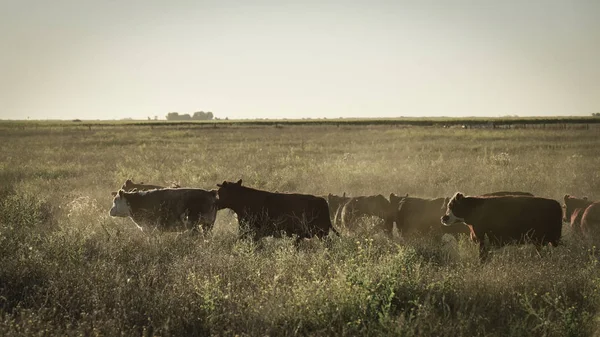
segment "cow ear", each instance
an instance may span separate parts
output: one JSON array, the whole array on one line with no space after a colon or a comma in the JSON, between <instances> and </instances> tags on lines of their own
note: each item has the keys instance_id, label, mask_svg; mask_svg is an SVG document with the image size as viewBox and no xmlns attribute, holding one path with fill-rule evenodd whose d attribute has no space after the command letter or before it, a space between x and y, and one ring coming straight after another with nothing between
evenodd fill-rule
<instances>
[{"instance_id":1,"label":"cow ear","mask_svg":"<svg viewBox=\"0 0 600 337\"><path fill-rule=\"evenodd\" d=\"M132 178L130 178L126 180L125 184L132 184L133 183Z\"/></svg>"},{"instance_id":2,"label":"cow ear","mask_svg":"<svg viewBox=\"0 0 600 337\"><path fill-rule=\"evenodd\" d=\"M118 192L119 197L122 197L124 193L123 189L120 189Z\"/></svg>"},{"instance_id":3,"label":"cow ear","mask_svg":"<svg viewBox=\"0 0 600 337\"><path fill-rule=\"evenodd\" d=\"M566 194L563 199L566 201L567 200L571 197L570 196L569 194Z\"/></svg>"},{"instance_id":4,"label":"cow ear","mask_svg":"<svg viewBox=\"0 0 600 337\"><path fill-rule=\"evenodd\" d=\"M457 192L454 197L454 199L458 201L459 200L465 197L464 196L462 193L458 192Z\"/></svg>"},{"instance_id":5,"label":"cow ear","mask_svg":"<svg viewBox=\"0 0 600 337\"><path fill-rule=\"evenodd\" d=\"M217 187L223 187L223 184L216 184Z\"/></svg>"},{"instance_id":6,"label":"cow ear","mask_svg":"<svg viewBox=\"0 0 600 337\"><path fill-rule=\"evenodd\" d=\"M119 192L112 191L111 194L113 197L117 195L118 193Z\"/></svg>"},{"instance_id":7,"label":"cow ear","mask_svg":"<svg viewBox=\"0 0 600 337\"><path fill-rule=\"evenodd\" d=\"M445 197L441 209L444 210L446 209L449 203L450 199L449 197Z\"/></svg>"},{"instance_id":8,"label":"cow ear","mask_svg":"<svg viewBox=\"0 0 600 337\"><path fill-rule=\"evenodd\" d=\"M242 179L238 180L236 184L241 186L242 184Z\"/></svg>"},{"instance_id":9,"label":"cow ear","mask_svg":"<svg viewBox=\"0 0 600 337\"><path fill-rule=\"evenodd\" d=\"M395 193L390 193L389 198L389 200L391 200L396 197Z\"/></svg>"}]
</instances>

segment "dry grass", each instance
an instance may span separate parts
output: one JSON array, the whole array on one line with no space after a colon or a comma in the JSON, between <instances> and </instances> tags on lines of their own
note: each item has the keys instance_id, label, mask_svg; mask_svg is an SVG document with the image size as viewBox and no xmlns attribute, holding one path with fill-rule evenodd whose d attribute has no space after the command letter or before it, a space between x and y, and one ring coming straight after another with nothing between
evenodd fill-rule
<instances>
[{"instance_id":1,"label":"dry grass","mask_svg":"<svg viewBox=\"0 0 600 337\"><path fill-rule=\"evenodd\" d=\"M494 251L488 264L478 264L476 247L465 238L441 242L432 239L390 240L378 232L347 233L331 242L306 241L296 250L291 239L266 239L259 245L237 240L237 223L228 211L220 211L214 233L206 237L142 233L128 220L108 217L112 191L130 177L150 183L215 188L215 183L243 178L244 184L262 189L320 194L411 194L424 197L448 196L459 190L467 194L506 190L521 190L560 200L565 193L600 199L600 135L597 130L474 130L372 126L311 126L199 128L112 126L90 131L54 126L17 129L3 124L0 145L0 249L0 335L277 335L300 335L573 336L599 334L600 277L596 244L573 239L565 226L563 247L545 250L540 258L531 246L513 247Z\"/></svg>"}]
</instances>

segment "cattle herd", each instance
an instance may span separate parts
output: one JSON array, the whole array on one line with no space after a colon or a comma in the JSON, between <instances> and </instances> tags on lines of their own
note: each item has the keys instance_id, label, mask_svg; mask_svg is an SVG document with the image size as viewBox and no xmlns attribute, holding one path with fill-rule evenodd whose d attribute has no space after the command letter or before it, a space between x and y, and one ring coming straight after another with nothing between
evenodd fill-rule
<instances>
[{"instance_id":1,"label":"cattle herd","mask_svg":"<svg viewBox=\"0 0 600 337\"><path fill-rule=\"evenodd\" d=\"M406 195L400 196L393 193L387 198L382 195L349 197L330 194L326 196L317 196L305 194L271 192L242 186L242 180L217 184L218 190L207 190L196 188L183 188L177 185L165 187L140 183L135 185L129 178L118 192L112 192L114 197L110 215L114 217L130 217L141 230L180 231L184 230L211 232L218 210L229 209L235 213L238 220L240 235L257 240L267 236L279 237L283 235L296 237L296 241L316 236L322 238L330 234L339 235L335 227L339 226L354 231L364 217L378 217L377 227L389 236L393 236L394 222L401 237L429 236L440 237L445 234L455 235L468 234L473 242L479 243L480 259L485 260L488 249L484 239L487 235L489 245L502 246L511 243L533 243L538 250L544 245L558 246L564 221L568 222L576 235L590 238L596 236L595 230L600 230L600 203L565 195L563 207L557 200L538 197L526 192L496 192L474 196L466 196L458 192L450 198L423 199Z\"/></svg>"}]
</instances>

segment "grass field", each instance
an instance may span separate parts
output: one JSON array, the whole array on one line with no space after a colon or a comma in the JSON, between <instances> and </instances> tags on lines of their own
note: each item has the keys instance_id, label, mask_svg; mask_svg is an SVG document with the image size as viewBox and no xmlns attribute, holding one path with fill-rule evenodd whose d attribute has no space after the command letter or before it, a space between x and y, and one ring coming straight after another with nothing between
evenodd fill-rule
<instances>
[{"instance_id":1,"label":"grass field","mask_svg":"<svg viewBox=\"0 0 600 337\"><path fill-rule=\"evenodd\" d=\"M495 250L487 263L479 264L477 247L465 238L440 242L430 238L407 240L389 238L366 225L363 229L325 242L310 239L296 248L292 239L266 239L258 245L237 239L237 222L227 209L219 212L214 232L206 236L141 233L129 219L108 217L111 195L127 178L157 184L176 184L211 189L224 180L244 179L244 184L261 189L316 194L407 194L425 197L449 196L457 191L472 194L503 190L520 190L559 200L566 194L600 199L600 129L578 130L518 129L514 130L402 127L379 125L254 125L205 128L169 126L155 128L108 124L96 129L4 122L0 126L0 336L65 335L141 335L269 335L538 336L591 336L600 334L600 278L597 243L573 238L567 225L563 229L563 246L544 249L539 257L532 245Z\"/></svg>"}]
</instances>

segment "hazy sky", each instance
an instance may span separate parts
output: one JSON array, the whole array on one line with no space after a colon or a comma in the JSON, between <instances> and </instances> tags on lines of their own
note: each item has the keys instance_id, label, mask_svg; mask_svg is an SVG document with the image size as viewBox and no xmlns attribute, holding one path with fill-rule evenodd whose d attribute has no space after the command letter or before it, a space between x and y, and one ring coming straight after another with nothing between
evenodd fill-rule
<instances>
[{"instance_id":1,"label":"hazy sky","mask_svg":"<svg viewBox=\"0 0 600 337\"><path fill-rule=\"evenodd\" d=\"M37 0L1 0L0 8L0 119L33 119L64 118L97 119L163 117L169 112L190 113L201 110L213 112L217 117L252 118L431 116L585 115L600 111L600 0L524 0L304 1L244 1L222 0L213 1Z\"/></svg>"}]
</instances>

